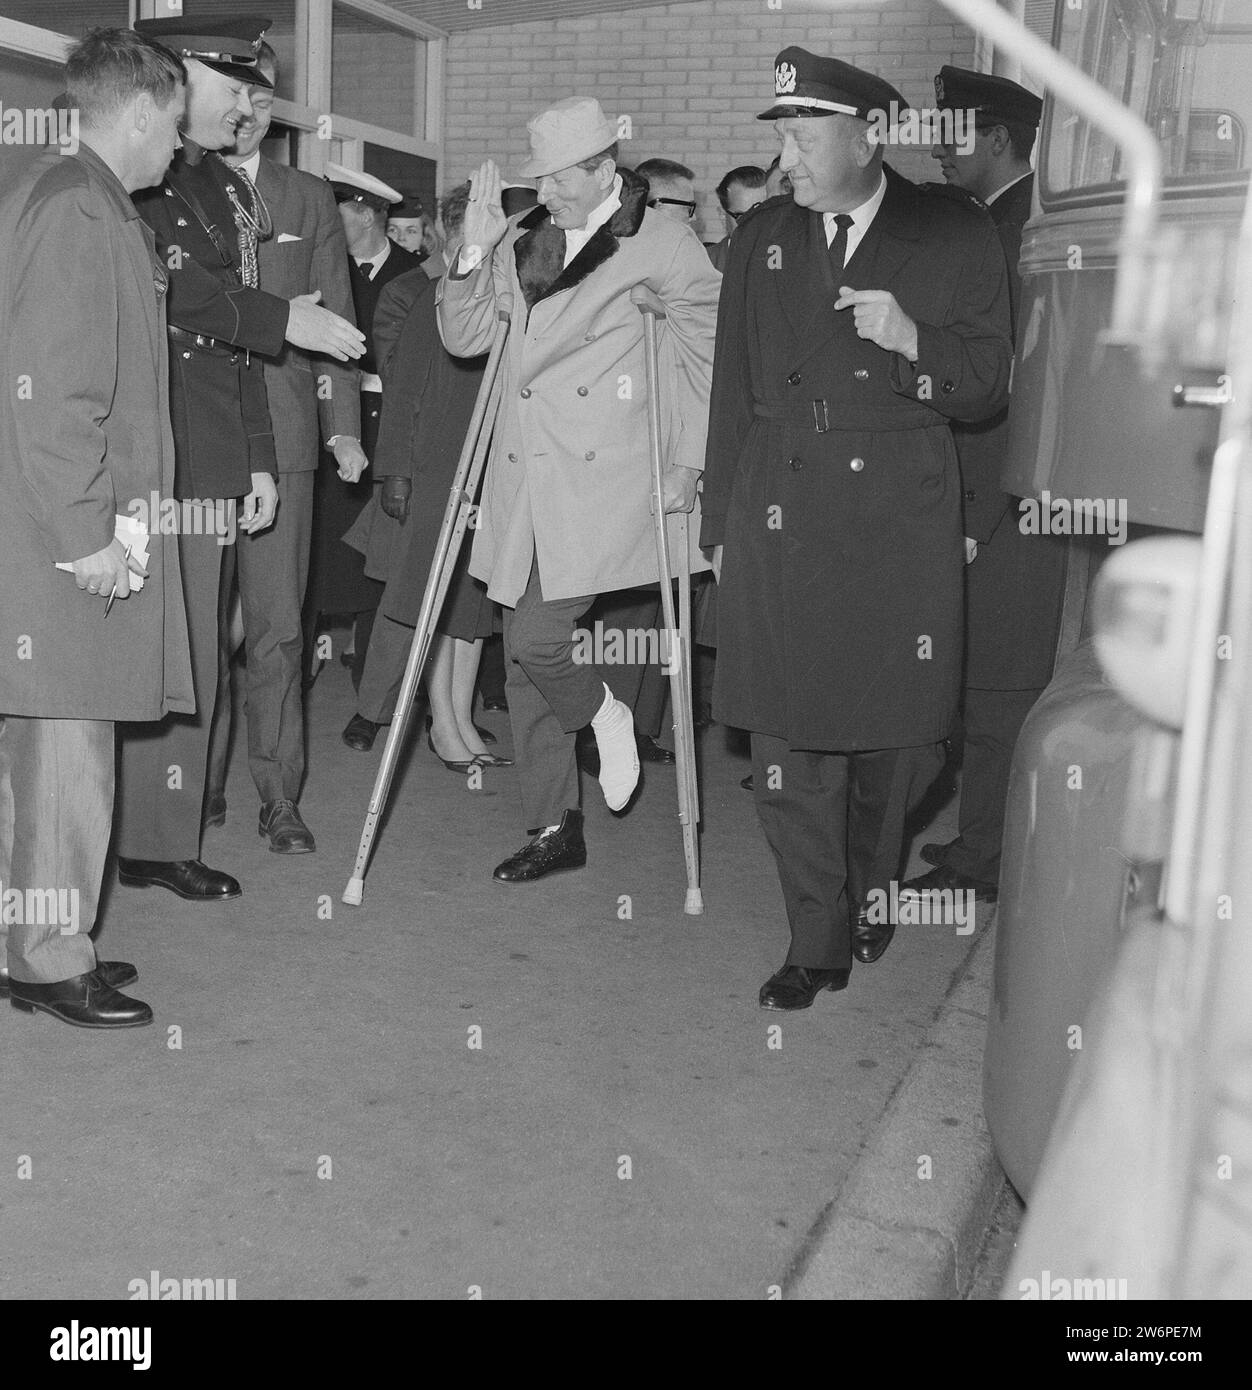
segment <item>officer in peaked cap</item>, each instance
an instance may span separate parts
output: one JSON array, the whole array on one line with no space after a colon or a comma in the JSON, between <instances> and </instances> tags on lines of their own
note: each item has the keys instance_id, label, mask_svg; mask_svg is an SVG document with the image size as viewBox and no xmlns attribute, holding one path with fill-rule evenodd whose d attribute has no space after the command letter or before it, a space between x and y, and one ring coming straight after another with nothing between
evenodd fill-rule
<instances>
[{"instance_id":1,"label":"officer in peaked cap","mask_svg":"<svg viewBox=\"0 0 1252 1390\"><path fill-rule=\"evenodd\" d=\"M751 732L756 809L779 870L792 936L786 962L759 992L762 1007L789 1010L810 1007L819 992L846 986L854 959L871 964L887 948L893 928L885 909L903 857L905 817L940 769L960 686L963 555L959 480L950 422L991 416L1006 399L1011 355L1007 282L1002 250L986 213L970 202L927 192L883 167L883 146L905 102L888 82L843 62L791 46L776 57L773 103L759 118L773 121L794 196L769 200L743 218L731 240L720 302L704 480L702 544L721 550L715 717Z\"/></svg>"},{"instance_id":2,"label":"officer in peaked cap","mask_svg":"<svg viewBox=\"0 0 1252 1390\"><path fill-rule=\"evenodd\" d=\"M868 119L875 113L882 112L885 119L908 108L908 104L899 92L885 80L838 59L821 57L797 46L787 48L779 54L775 64L775 98L772 107L756 116L758 120L774 120L790 117L820 117L842 114Z\"/></svg>"},{"instance_id":3,"label":"officer in peaked cap","mask_svg":"<svg viewBox=\"0 0 1252 1390\"><path fill-rule=\"evenodd\" d=\"M394 278L421 265L421 258L387 236L387 218L392 209L403 205L404 194L376 176L331 163L325 173L336 199L345 234L350 266L350 278L356 321L366 336L366 350L359 363L361 371L361 447L372 460L381 417L383 387L378 371L373 333L374 315L382 289ZM306 605L306 647L314 646L321 614L353 615L354 631L350 666L354 686L359 684L375 614L383 589L382 583L365 575L362 556L341 541L370 498L373 481L368 475L352 483L341 478L329 459L323 458L318 473L313 545ZM309 660L315 676L322 660L312 651Z\"/></svg>"},{"instance_id":4,"label":"officer in peaked cap","mask_svg":"<svg viewBox=\"0 0 1252 1390\"><path fill-rule=\"evenodd\" d=\"M257 64L264 33L272 23L271 19L245 15L230 15L198 21L189 16L137 21L134 27L136 31L168 48L185 60L195 60L225 75L256 86L272 88L273 82Z\"/></svg>"},{"instance_id":5,"label":"officer in peaked cap","mask_svg":"<svg viewBox=\"0 0 1252 1390\"><path fill-rule=\"evenodd\" d=\"M1064 582L1065 548L1059 537L1021 534L1016 499L1001 489L1000 476L1008 448L1008 409L991 420L953 430L961 467L964 529L967 540L965 661L962 698L963 755L958 836L947 844L924 844L920 854L935 868L904 884L900 892L938 890L971 891L984 902L996 898L1005 806L1013 749L1026 716L1051 677ZM973 131L952 122L932 151L949 185L964 189L986 204L1006 252L1015 327L1020 293L1019 257L1023 226L1031 214L1033 181L1030 159L1043 104L1037 96L1006 78L944 66L934 80L940 112L971 112Z\"/></svg>"},{"instance_id":6,"label":"officer in peaked cap","mask_svg":"<svg viewBox=\"0 0 1252 1390\"><path fill-rule=\"evenodd\" d=\"M164 887L186 899L204 902L236 898L243 891L234 876L208 867L199 859L210 731L217 686L218 602L226 547L235 537L230 518L250 534L269 526L274 514L276 461L262 366L254 354L276 355L285 343L344 359L359 355L361 338L354 326L305 298L283 299L258 288L258 245L271 234L268 208L249 179L227 166L217 152L234 144L238 124L251 114L249 87L272 85L255 64L268 18L235 16L198 22L189 18L137 22L137 31L183 57L189 80L182 143L161 186L134 194L135 206L154 234L160 261L167 267L171 418L175 443L174 489L180 504L179 555L184 581L196 708L194 715L169 715L158 724L129 732L122 738L116 843L120 881L130 885ZM182 779L171 787L170 766L180 767Z\"/></svg>"}]
</instances>

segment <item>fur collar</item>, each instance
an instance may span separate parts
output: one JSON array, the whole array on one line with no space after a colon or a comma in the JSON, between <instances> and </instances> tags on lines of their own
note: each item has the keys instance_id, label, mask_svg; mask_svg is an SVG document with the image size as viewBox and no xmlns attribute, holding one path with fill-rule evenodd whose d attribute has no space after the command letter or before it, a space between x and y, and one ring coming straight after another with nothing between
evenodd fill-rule
<instances>
[{"instance_id":1,"label":"fur collar","mask_svg":"<svg viewBox=\"0 0 1252 1390\"><path fill-rule=\"evenodd\" d=\"M515 242L514 253L519 281L528 310L541 300L565 289L574 287L615 254L621 238L635 236L642 224L648 193L647 182L628 169L618 169L622 179L621 206L591 237L567 267L563 267L565 251L565 233L553 224L549 213L542 205L531 210L518 224L523 233Z\"/></svg>"}]
</instances>

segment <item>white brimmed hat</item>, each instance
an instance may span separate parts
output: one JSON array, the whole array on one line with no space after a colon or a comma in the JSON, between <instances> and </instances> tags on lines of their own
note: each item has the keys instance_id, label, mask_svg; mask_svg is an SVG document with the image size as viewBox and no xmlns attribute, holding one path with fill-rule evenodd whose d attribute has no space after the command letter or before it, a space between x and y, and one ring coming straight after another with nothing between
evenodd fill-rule
<instances>
[{"instance_id":1,"label":"white brimmed hat","mask_svg":"<svg viewBox=\"0 0 1252 1390\"><path fill-rule=\"evenodd\" d=\"M603 151L614 143L617 134L595 98L568 98L539 114L528 123L531 155L518 171L523 178L539 178L570 167Z\"/></svg>"}]
</instances>

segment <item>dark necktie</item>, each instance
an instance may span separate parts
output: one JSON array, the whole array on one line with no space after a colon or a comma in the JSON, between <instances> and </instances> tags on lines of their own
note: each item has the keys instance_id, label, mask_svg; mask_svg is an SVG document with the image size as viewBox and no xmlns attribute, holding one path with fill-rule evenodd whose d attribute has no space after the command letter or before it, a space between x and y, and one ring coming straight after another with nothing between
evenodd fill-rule
<instances>
[{"instance_id":1,"label":"dark necktie","mask_svg":"<svg viewBox=\"0 0 1252 1390\"><path fill-rule=\"evenodd\" d=\"M361 278L367 283L371 282L374 274L374 264L370 261L355 261L354 264L357 271Z\"/></svg>"},{"instance_id":2,"label":"dark necktie","mask_svg":"<svg viewBox=\"0 0 1252 1390\"><path fill-rule=\"evenodd\" d=\"M833 267L838 272L843 270L847 256L848 230L853 224L854 219L846 213L835 214L834 220L836 228L835 234L829 246L829 253Z\"/></svg>"}]
</instances>

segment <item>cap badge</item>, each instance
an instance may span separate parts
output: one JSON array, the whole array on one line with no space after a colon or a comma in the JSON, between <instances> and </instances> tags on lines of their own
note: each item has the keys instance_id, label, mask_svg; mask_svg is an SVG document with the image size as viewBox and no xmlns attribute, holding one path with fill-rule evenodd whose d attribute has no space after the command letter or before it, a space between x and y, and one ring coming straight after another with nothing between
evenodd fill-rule
<instances>
[{"instance_id":1,"label":"cap badge","mask_svg":"<svg viewBox=\"0 0 1252 1390\"><path fill-rule=\"evenodd\" d=\"M784 62L778 64L776 68L776 78L775 95L782 95L794 93L797 81L797 71L795 66L789 63Z\"/></svg>"}]
</instances>

